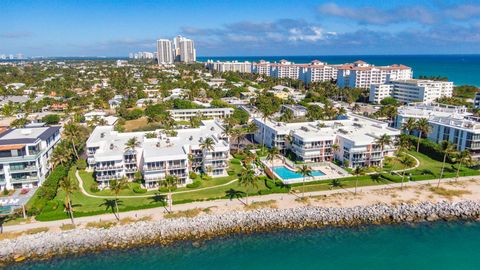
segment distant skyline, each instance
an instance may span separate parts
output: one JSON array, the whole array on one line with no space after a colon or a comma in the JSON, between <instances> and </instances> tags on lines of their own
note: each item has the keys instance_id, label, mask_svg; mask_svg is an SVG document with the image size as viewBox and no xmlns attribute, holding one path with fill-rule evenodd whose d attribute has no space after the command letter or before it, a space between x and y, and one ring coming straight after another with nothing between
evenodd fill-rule
<instances>
[{"instance_id":1,"label":"distant skyline","mask_svg":"<svg viewBox=\"0 0 480 270\"><path fill-rule=\"evenodd\" d=\"M20 53L31 56L128 56L128 52L145 51L155 52L156 39L171 38L179 34L195 40L198 57L217 56L255 56L334 55L431 54L480 54L480 3L476 1L429 0L420 2L412 0L330 1L315 1L311 0L297 1L250 0L236 1L193 1L181 0L153 1L101 0L93 1L47 0L42 1L2 0L0 6L2 13L0 17L0 54L15 54Z\"/></svg>"}]
</instances>

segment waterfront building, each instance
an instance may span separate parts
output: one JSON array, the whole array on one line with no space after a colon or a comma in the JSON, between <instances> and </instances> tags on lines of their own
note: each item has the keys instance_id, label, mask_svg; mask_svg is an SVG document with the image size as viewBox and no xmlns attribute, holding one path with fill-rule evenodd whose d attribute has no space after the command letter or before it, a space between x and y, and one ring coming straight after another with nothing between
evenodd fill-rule
<instances>
[{"instance_id":1,"label":"waterfront building","mask_svg":"<svg viewBox=\"0 0 480 270\"><path fill-rule=\"evenodd\" d=\"M457 150L463 150L468 149L474 159L480 160L480 118L474 116L468 112L466 107L462 106L457 106L438 104L434 103L430 104L415 103L400 107L394 123L395 127L400 128L410 118L418 119L422 118L427 119L431 127L431 132L427 134L427 138L437 143L447 140L455 145ZM417 135L415 131L412 134Z\"/></svg>"},{"instance_id":2,"label":"waterfront building","mask_svg":"<svg viewBox=\"0 0 480 270\"><path fill-rule=\"evenodd\" d=\"M326 63L317 60L313 60L310 64L301 66L301 78L304 82L308 84L314 82L333 81L337 79L337 67L340 65L329 65Z\"/></svg>"},{"instance_id":3,"label":"waterfront building","mask_svg":"<svg viewBox=\"0 0 480 270\"><path fill-rule=\"evenodd\" d=\"M157 40L157 57L158 63L159 65L172 64L174 61L174 51L171 40L166 39L161 39Z\"/></svg>"},{"instance_id":4,"label":"waterfront building","mask_svg":"<svg viewBox=\"0 0 480 270\"><path fill-rule=\"evenodd\" d=\"M337 68L337 84L339 87L362 88L369 88L373 84L383 84L388 81L401 80L407 80L412 79L413 74L411 68L403 65L377 66L372 65L360 60L350 64L346 64L342 65Z\"/></svg>"},{"instance_id":5,"label":"waterfront building","mask_svg":"<svg viewBox=\"0 0 480 270\"><path fill-rule=\"evenodd\" d=\"M475 109L480 109L480 92L477 92L475 95L474 100L474 104L473 104Z\"/></svg>"},{"instance_id":6,"label":"waterfront building","mask_svg":"<svg viewBox=\"0 0 480 270\"><path fill-rule=\"evenodd\" d=\"M289 111L292 113L293 117L305 117L308 111L307 108L301 105L291 104L283 104L281 108L281 112L284 113L287 111Z\"/></svg>"},{"instance_id":7,"label":"waterfront building","mask_svg":"<svg viewBox=\"0 0 480 270\"><path fill-rule=\"evenodd\" d=\"M60 126L55 126L51 127L38 127L11 129L5 130L0 134L0 189L25 188L31 188L41 185L51 171L51 164L49 164L50 157L55 146L60 140Z\"/></svg>"},{"instance_id":8,"label":"waterfront building","mask_svg":"<svg viewBox=\"0 0 480 270\"><path fill-rule=\"evenodd\" d=\"M276 147L283 153L290 151L296 156L297 160L304 162L320 162L333 161L334 158L349 167L364 166L380 166L386 156L393 156L395 149L394 144L389 145L385 145L383 150L376 140L384 134L391 136L392 142L400 135L401 131L390 127L386 123L365 117L353 114L349 114L345 119L324 121L317 121L297 123L290 123L276 122L269 120L265 121L260 118L252 119L258 128L254 135L254 140L261 144L264 139L264 144L268 147ZM338 145L338 150L334 151L333 144Z\"/></svg>"},{"instance_id":9,"label":"waterfront building","mask_svg":"<svg viewBox=\"0 0 480 270\"><path fill-rule=\"evenodd\" d=\"M220 119L225 118L229 116L233 113L233 108L205 108L201 109L180 109L168 110L172 118L176 121L189 121L193 117L199 117L203 119L205 118L210 119Z\"/></svg>"},{"instance_id":10,"label":"waterfront building","mask_svg":"<svg viewBox=\"0 0 480 270\"><path fill-rule=\"evenodd\" d=\"M267 61L263 60L261 60L257 63L253 63L252 68L252 72L256 74L268 76L271 76L271 63Z\"/></svg>"},{"instance_id":11,"label":"waterfront building","mask_svg":"<svg viewBox=\"0 0 480 270\"><path fill-rule=\"evenodd\" d=\"M191 63L196 61L196 51L193 40L180 36L178 36L174 38L174 49L175 61L178 62Z\"/></svg>"},{"instance_id":12,"label":"waterfront building","mask_svg":"<svg viewBox=\"0 0 480 270\"><path fill-rule=\"evenodd\" d=\"M252 73L252 63L245 61L246 62L230 61L222 62L218 61L208 60L206 64L206 66L209 70L219 72L227 72L232 71L230 72L248 73Z\"/></svg>"},{"instance_id":13,"label":"waterfront building","mask_svg":"<svg viewBox=\"0 0 480 270\"><path fill-rule=\"evenodd\" d=\"M392 97L399 101L404 103L421 102L430 103L441 97L451 97L453 92L453 82L427 80L413 79L409 79L407 80L397 80L391 81L381 84L372 84L370 87L369 101L375 103L380 103L385 97Z\"/></svg>"},{"instance_id":14,"label":"waterfront building","mask_svg":"<svg viewBox=\"0 0 480 270\"><path fill-rule=\"evenodd\" d=\"M270 76L277 78L282 78L299 79L300 71L300 66L295 64L292 62L285 60L280 60L279 63L275 63L270 65L271 70L270 72Z\"/></svg>"},{"instance_id":15,"label":"waterfront building","mask_svg":"<svg viewBox=\"0 0 480 270\"><path fill-rule=\"evenodd\" d=\"M137 171L143 175L146 187L151 188L158 186L158 182L165 179L167 175L175 175L179 180L179 185L184 185L193 182L188 176L190 172L203 172L214 177L227 175L227 171L230 145L227 136L225 136L222 124L214 120L203 120L199 128L179 129L171 133L160 130L149 132L127 132L123 133L115 131L114 127L108 126L96 127L87 141L88 166L94 170L95 179L101 187L107 187L110 180L125 177L132 179ZM135 137L140 142L140 146L133 149L125 148L128 140ZM202 149L201 145L209 138L214 141L211 149Z\"/></svg>"}]
</instances>

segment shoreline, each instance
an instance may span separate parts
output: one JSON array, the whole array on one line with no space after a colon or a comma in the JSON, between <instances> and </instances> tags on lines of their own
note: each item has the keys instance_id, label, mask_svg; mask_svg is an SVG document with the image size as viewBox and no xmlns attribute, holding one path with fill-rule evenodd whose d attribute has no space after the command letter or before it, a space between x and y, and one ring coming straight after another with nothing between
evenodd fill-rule
<instances>
[{"instance_id":1,"label":"shoreline","mask_svg":"<svg viewBox=\"0 0 480 270\"><path fill-rule=\"evenodd\" d=\"M226 236L232 234L245 234L284 229L318 228L332 226L345 226L395 224L401 223L426 222L441 220L474 220L480 218L480 201L464 200L457 202L442 201L437 203L423 202L415 204L406 204L392 205L380 204L340 208L311 206L283 209L262 209L244 212L233 212L214 215L204 215L191 218L168 219L153 221L140 221L123 225L114 226L106 229L94 228L81 228L59 232L44 232L0 241L0 266L26 260L44 260L54 257L72 254L89 253L111 249L124 249L152 245L166 245L179 241L194 241Z\"/></svg>"}]
</instances>

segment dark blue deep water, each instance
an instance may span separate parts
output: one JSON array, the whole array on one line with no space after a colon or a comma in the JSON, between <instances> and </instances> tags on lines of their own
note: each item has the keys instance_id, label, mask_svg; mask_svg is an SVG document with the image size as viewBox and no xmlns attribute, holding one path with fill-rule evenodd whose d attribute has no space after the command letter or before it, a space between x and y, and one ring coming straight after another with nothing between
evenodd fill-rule
<instances>
[{"instance_id":1,"label":"dark blue deep water","mask_svg":"<svg viewBox=\"0 0 480 270\"><path fill-rule=\"evenodd\" d=\"M315 59L332 64L349 63L358 60L363 60L369 63L376 65L403 64L412 67L415 78L421 75L432 76L440 76L447 77L457 85L471 85L480 86L480 55L475 55L367 55L363 56L359 55L353 56L277 56L225 57L200 57L196 60L205 61L209 59L222 61L226 60L251 61L265 60L270 61L277 61L284 59L297 63L307 63Z\"/></svg>"},{"instance_id":2,"label":"dark blue deep water","mask_svg":"<svg viewBox=\"0 0 480 270\"><path fill-rule=\"evenodd\" d=\"M207 241L197 245L187 242L167 247L154 246L128 250L114 251L62 258L42 262L17 264L7 269L58 269L67 270L100 269L104 270L137 269L187 270L212 269L250 270L263 269L285 270L300 269L333 269L337 270L350 269L366 269L370 270L385 269L391 270L402 269L453 269L457 270L470 269L480 269L480 222L437 222L407 225L369 226L358 228L332 228L277 232L249 235L239 235Z\"/></svg>"}]
</instances>

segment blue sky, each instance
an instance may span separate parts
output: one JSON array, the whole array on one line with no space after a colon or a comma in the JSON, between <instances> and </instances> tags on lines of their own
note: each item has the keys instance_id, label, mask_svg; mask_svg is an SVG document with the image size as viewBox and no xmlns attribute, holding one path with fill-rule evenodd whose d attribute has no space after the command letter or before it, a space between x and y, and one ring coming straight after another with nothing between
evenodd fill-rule
<instances>
[{"instance_id":1,"label":"blue sky","mask_svg":"<svg viewBox=\"0 0 480 270\"><path fill-rule=\"evenodd\" d=\"M21 53L31 56L124 56L133 51L154 51L155 40L159 38L171 38L179 33L195 40L198 56L303 55L388 54L435 54L480 53L480 1L412 0L374 0L368 1L254 0L230 1L178 0L174 1L92 0L42 0L33 1L11 0L0 0L0 54Z\"/></svg>"}]
</instances>

